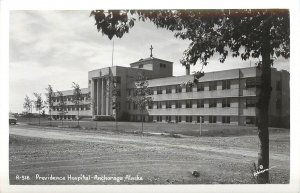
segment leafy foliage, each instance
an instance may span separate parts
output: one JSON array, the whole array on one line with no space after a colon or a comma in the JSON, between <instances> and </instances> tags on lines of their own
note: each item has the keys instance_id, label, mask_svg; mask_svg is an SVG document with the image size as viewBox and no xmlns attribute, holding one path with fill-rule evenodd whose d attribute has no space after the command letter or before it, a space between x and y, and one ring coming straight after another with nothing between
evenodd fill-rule
<instances>
[{"instance_id":1,"label":"leafy foliage","mask_svg":"<svg viewBox=\"0 0 300 193\"><path fill-rule=\"evenodd\" d=\"M153 104L153 98L149 95L152 95L152 90L148 87L149 83L148 83L147 79L144 74L138 74L137 80L135 82L135 86L134 90L133 95L128 97L128 101L136 105L139 110L141 113L142 120L141 118L142 126L142 134L143 132L144 112L146 111L147 107Z\"/></svg>"},{"instance_id":2,"label":"leafy foliage","mask_svg":"<svg viewBox=\"0 0 300 193\"><path fill-rule=\"evenodd\" d=\"M257 65L261 72L261 83L258 94L257 111L259 146L258 161L258 165L262 165L264 169L269 167L269 145L268 116L271 87L271 67L275 59L279 57L290 58L290 21L289 10L285 9L232 9L234 10L227 9L225 10L135 10L130 11L126 10L118 11L94 11L90 14L95 18L98 31L102 30L102 34L106 35L111 39L115 36L121 38L124 33L128 33L130 27L133 27L134 19L135 15L142 21L149 20L155 24L158 28L164 28L175 32L175 37L185 40L190 40L191 42L188 47L183 53L182 59L180 61L182 65L189 69L191 65L196 65L199 60L202 67L208 65L208 60L216 54L220 55L219 61L223 63L230 52L233 57L239 57L243 60L254 58L258 59ZM201 70L194 73L194 80L182 84L194 85L204 74ZM268 183L269 179L268 170L257 177L259 183ZM119 21L117 15L122 13L123 18ZM126 21L130 21L132 25L128 25ZM101 17L99 17L98 12L100 13ZM119 30L124 28L127 30Z\"/></svg>"},{"instance_id":3,"label":"leafy foliage","mask_svg":"<svg viewBox=\"0 0 300 193\"><path fill-rule=\"evenodd\" d=\"M73 96L72 101L77 107L77 111L78 115L77 113L78 127L79 125L79 111L80 111L79 107L81 103L82 99L83 101L82 94L80 87L78 83L73 82L72 86L73 90Z\"/></svg>"},{"instance_id":4,"label":"leafy foliage","mask_svg":"<svg viewBox=\"0 0 300 193\"><path fill-rule=\"evenodd\" d=\"M73 96L72 101L75 105L79 106L79 105L82 100L82 93L80 87L78 83L73 82L72 86L73 90ZM79 111L79 108L78 109Z\"/></svg>"},{"instance_id":5,"label":"leafy foliage","mask_svg":"<svg viewBox=\"0 0 300 193\"><path fill-rule=\"evenodd\" d=\"M96 20L96 24L98 31L102 30L102 34L108 35L109 39L112 39L114 35L115 36L119 38L121 38L122 37L124 33L128 33L130 27L131 29L134 25L135 18L128 18L128 11L108 10L109 11L99 10L94 10L96 11L92 11L90 16L94 16L95 20Z\"/></svg>"},{"instance_id":6,"label":"leafy foliage","mask_svg":"<svg viewBox=\"0 0 300 193\"><path fill-rule=\"evenodd\" d=\"M34 97L35 95L36 100L34 102L36 110L39 111L39 126L40 124L40 111L44 109L45 106L42 104L44 103L42 98L41 95L43 94L39 93L33 93Z\"/></svg>"},{"instance_id":7,"label":"leafy foliage","mask_svg":"<svg viewBox=\"0 0 300 193\"><path fill-rule=\"evenodd\" d=\"M36 110L39 111L43 109L44 108L43 101L42 97L40 96L43 94L39 93L33 93L34 97L35 95L36 100L34 102Z\"/></svg>"},{"instance_id":8,"label":"leafy foliage","mask_svg":"<svg viewBox=\"0 0 300 193\"><path fill-rule=\"evenodd\" d=\"M137 105L138 109L143 112L145 111L147 106L151 105L153 102L153 100L151 96L150 96L152 92L151 93L151 89L148 86L149 84L145 76L141 74L139 74L137 79L135 82L135 86L133 96L128 97L128 101L132 102L133 104Z\"/></svg>"},{"instance_id":9,"label":"leafy foliage","mask_svg":"<svg viewBox=\"0 0 300 193\"><path fill-rule=\"evenodd\" d=\"M64 95L63 94L61 91L57 91L58 101L59 99L58 106L58 111L60 115L65 115L67 113L66 108L67 107Z\"/></svg>"},{"instance_id":10,"label":"leafy foliage","mask_svg":"<svg viewBox=\"0 0 300 193\"><path fill-rule=\"evenodd\" d=\"M46 89L47 93L45 94L47 98L45 102L46 106L47 104L48 106L50 112L50 114L53 108L55 93L53 90L52 85L51 87L50 83Z\"/></svg>"},{"instance_id":11,"label":"leafy foliage","mask_svg":"<svg viewBox=\"0 0 300 193\"><path fill-rule=\"evenodd\" d=\"M32 105L33 101L26 95L25 100L23 104L23 106L27 113L31 113L30 112L32 108Z\"/></svg>"},{"instance_id":12,"label":"leafy foliage","mask_svg":"<svg viewBox=\"0 0 300 193\"><path fill-rule=\"evenodd\" d=\"M217 52L220 56L220 62L224 62L230 52L234 58L240 56L244 61L251 57L261 59L262 53L262 44L265 37L264 32L265 28L269 26L270 44L270 55L272 58L271 63L276 58L281 56L288 59L290 55L289 20L289 11L285 9L266 9L262 10L258 9L230 10L226 10L129 10L106 10L96 10L91 12L91 16L94 16L98 31L102 31L102 35L107 35L110 40L115 36L121 38L124 33L128 33L129 29L133 27L137 17L143 21L148 20L152 22L159 28L165 28L175 32L175 37L185 40L190 40L191 42L188 47L183 53L183 56L180 62L185 66L195 65L198 61L205 66L208 64L208 60ZM200 73L196 72L195 80ZM256 63L260 66L261 62Z\"/></svg>"}]
</instances>

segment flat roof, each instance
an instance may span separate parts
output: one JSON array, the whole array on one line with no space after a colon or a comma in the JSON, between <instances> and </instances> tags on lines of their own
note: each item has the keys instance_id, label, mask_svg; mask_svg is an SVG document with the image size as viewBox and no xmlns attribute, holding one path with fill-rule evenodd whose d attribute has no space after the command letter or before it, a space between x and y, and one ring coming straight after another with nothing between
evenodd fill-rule
<instances>
[{"instance_id":1,"label":"flat roof","mask_svg":"<svg viewBox=\"0 0 300 193\"><path fill-rule=\"evenodd\" d=\"M148 57L150 58L141 59L138 61L131 63L130 64L130 65L134 65L145 61L157 60L170 63L174 63L173 62L161 59L153 57Z\"/></svg>"}]
</instances>

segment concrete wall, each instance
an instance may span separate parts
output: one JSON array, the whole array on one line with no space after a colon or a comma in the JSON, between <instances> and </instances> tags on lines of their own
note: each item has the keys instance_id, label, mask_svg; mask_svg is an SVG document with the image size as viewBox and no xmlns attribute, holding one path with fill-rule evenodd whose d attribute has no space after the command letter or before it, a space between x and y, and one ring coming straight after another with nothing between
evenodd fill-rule
<instances>
[{"instance_id":1,"label":"concrete wall","mask_svg":"<svg viewBox=\"0 0 300 193\"><path fill-rule=\"evenodd\" d=\"M192 116L192 122L197 122L197 116L204 116L204 123L209 123L209 116L216 116L216 124L222 124L222 116L230 116L230 124L234 124L245 125L248 121L256 118L255 107L247 107L246 104L249 99L258 100L256 98L259 88L253 87L251 88L247 87L247 79L251 78L259 84L261 71L254 67L213 72L208 72L198 80L204 85L204 91L197 91L197 86L194 86L190 92L186 92L186 87L182 87L182 92L176 94L176 86L189 81L193 80L193 75L188 75L176 77L172 77L172 63L170 62L154 58L149 58L131 64L132 68L121 67L117 66L89 71L89 83L87 91L91 91L91 110L87 111L91 115L97 115L101 106L100 102L105 104L106 111L105 115L113 115L114 112L111 106L112 102L111 97L107 97L103 101L101 97L103 90L97 81L108 75L120 77L121 81L120 85L121 95L119 99L121 109L117 111L120 118L124 113L129 113L132 119L136 120L141 118L141 112L133 109L133 105L129 110L127 100L129 91L135 87L134 82L139 74L144 74L148 79L149 87L153 89L153 93L152 97L154 102L153 108L144 113L147 115L146 120L151 119L156 122L159 115L162 122L166 122L169 115L172 122L176 122L176 118L181 117L181 122L185 122L187 116ZM289 72L279 72L272 68L272 87L274 88L271 94L270 107L270 121L275 124L288 125L289 121ZM230 80L230 89L223 90L222 85L222 80ZM222 107L222 100L227 97L230 101L230 107ZM212 81L216 82L217 90L209 90L209 86ZM204 107L197 108L197 100L204 100ZM98 111L91 112L94 107L93 102L96 98L99 103L96 104ZM216 99L216 107L209 107L210 100ZM186 104L187 100L192 100L192 108L186 108ZM281 99L281 108L276 107L277 99ZM178 100L182 104L181 108L176 108L175 104ZM277 82L281 82L281 89L276 91ZM166 71L163 71L159 65L164 62ZM162 90L162 94L157 94L158 86ZM157 108L157 102L162 103L162 108ZM171 102L171 108L167 108L166 103ZM170 88L171 93L166 93L167 88ZM139 68L138 64L143 64L143 68Z\"/></svg>"},{"instance_id":2,"label":"concrete wall","mask_svg":"<svg viewBox=\"0 0 300 193\"><path fill-rule=\"evenodd\" d=\"M87 98L86 94L87 95L88 95L90 91L89 88L83 88L82 87L81 92L85 97L84 96L84 100L81 101L80 106L83 105L85 109L81 110L80 108L79 115L79 116L84 117L90 117L92 112L91 111L91 105L90 107L91 102L91 98ZM78 112L78 111L70 109L71 106L75 106L75 108L77 108L75 104L70 100L67 99L70 99L73 95L73 90L65 90L67 91L62 91L63 94L66 99L65 104L66 102L67 107L69 110L67 108L67 111L65 115L72 116L76 116L77 118ZM56 110L52 110L51 113L52 116L59 115L60 115L60 112ZM56 109L58 106L59 102L55 101L53 104L54 108ZM86 106L89 106L89 108L86 108ZM57 97L57 93L55 93L56 95Z\"/></svg>"},{"instance_id":3,"label":"concrete wall","mask_svg":"<svg viewBox=\"0 0 300 193\"><path fill-rule=\"evenodd\" d=\"M130 64L131 68L137 68L141 69L150 70L154 72L150 77L147 78L152 79L165 77L169 77L173 76L173 62L168 61L159 59L158 58L150 57L151 58L141 59L138 61ZM162 64L164 65L161 65Z\"/></svg>"}]
</instances>

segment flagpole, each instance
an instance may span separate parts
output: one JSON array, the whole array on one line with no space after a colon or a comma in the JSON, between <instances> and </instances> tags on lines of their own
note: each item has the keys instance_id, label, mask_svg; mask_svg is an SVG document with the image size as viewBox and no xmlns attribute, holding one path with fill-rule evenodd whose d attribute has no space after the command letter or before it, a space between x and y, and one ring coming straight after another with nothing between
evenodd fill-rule
<instances>
[{"instance_id":1,"label":"flagpole","mask_svg":"<svg viewBox=\"0 0 300 193\"><path fill-rule=\"evenodd\" d=\"M112 54L112 66L113 68L113 63L114 51L114 41L113 39L113 43Z\"/></svg>"}]
</instances>

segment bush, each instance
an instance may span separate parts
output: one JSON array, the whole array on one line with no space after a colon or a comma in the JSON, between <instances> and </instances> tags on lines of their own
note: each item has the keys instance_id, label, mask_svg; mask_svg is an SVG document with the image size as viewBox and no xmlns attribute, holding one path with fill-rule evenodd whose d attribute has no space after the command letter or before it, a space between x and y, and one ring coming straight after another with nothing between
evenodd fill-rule
<instances>
[{"instance_id":1,"label":"bush","mask_svg":"<svg viewBox=\"0 0 300 193\"><path fill-rule=\"evenodd\" d=\"M113 121L116 119L114 117L110 116L97 116L92 120L97 121Z\"/></svg>"}]
</instances>

